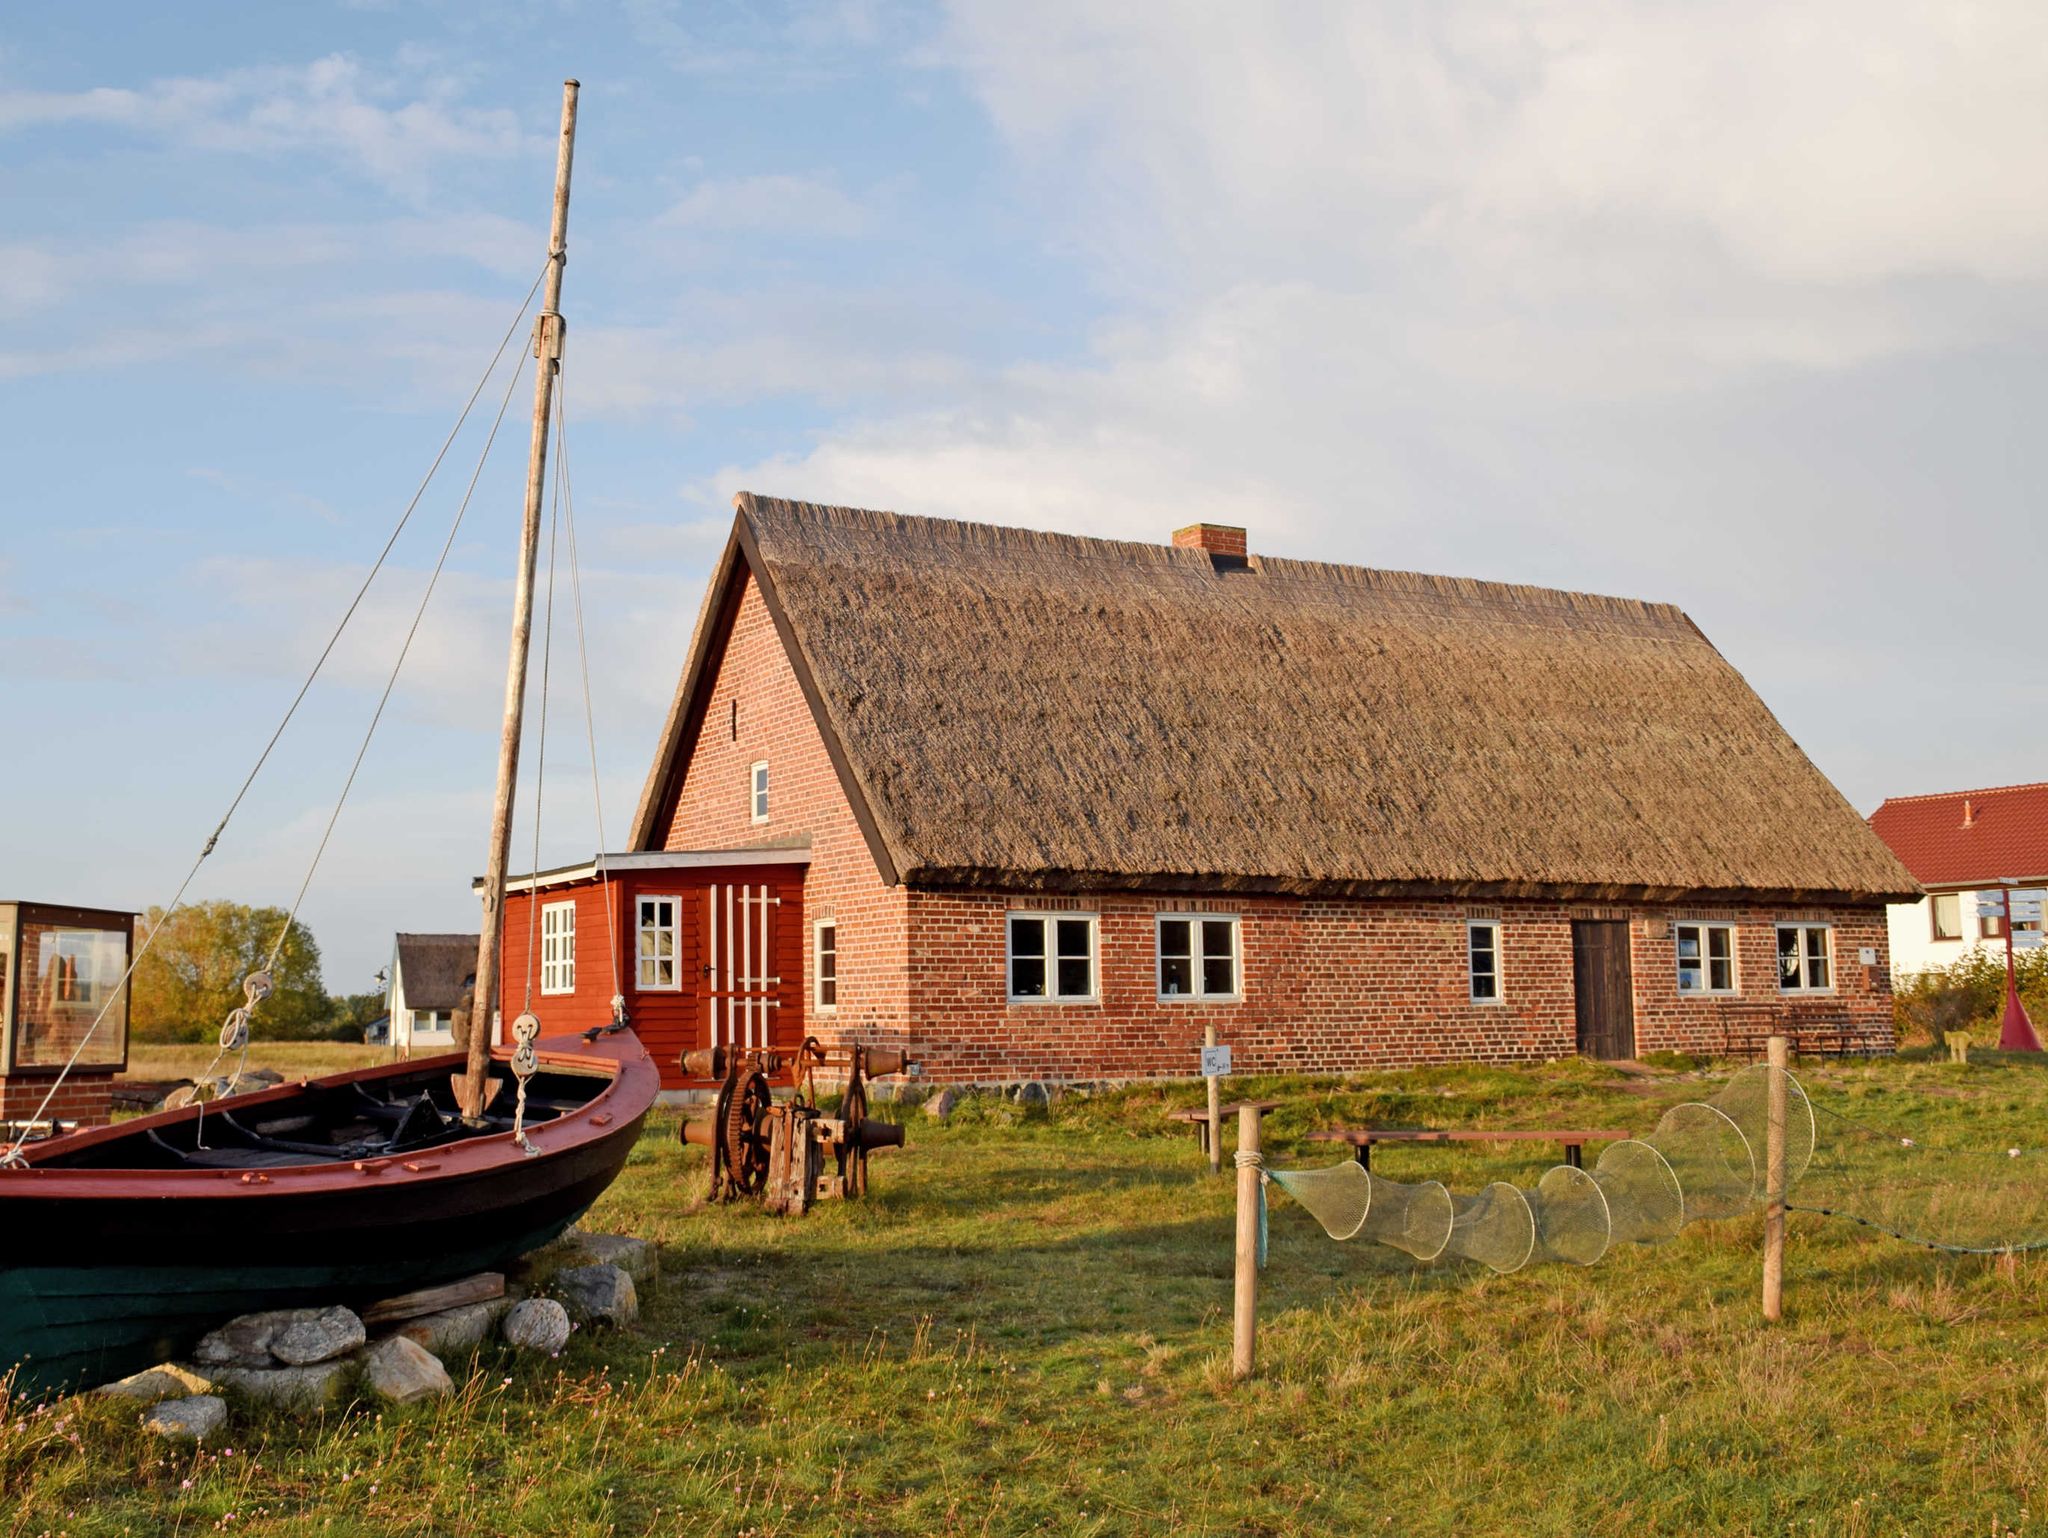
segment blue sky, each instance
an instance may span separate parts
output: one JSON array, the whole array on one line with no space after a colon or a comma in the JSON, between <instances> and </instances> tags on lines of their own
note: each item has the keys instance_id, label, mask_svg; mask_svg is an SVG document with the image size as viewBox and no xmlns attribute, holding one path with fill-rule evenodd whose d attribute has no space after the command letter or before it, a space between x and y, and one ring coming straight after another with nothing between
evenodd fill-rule
<instances>
[{"instance_id":1,"label":"blue sky","mask_svg":"<svg viewBox=\"0 0 2048 1538\"><path fill-rule=\"evenodd\" d=\"M0 636L8 645L8 894L139 907L168 897L397 513L541 260L560 77L584 81L568 281L568 394L609 822L621 839L735 488L1150 539L1196 517L1248 525L1254 549L1624 593L1683 604L1852 800L2048 775L2039 680L2044 274L2048 269L2048 25L2035 7L1736 3L1707 12L1616 0L1314 5L448 3L39 7L0 23L0 379L9 488L0 511ZM398 928L467 927L483 851L524 424L492 465L307 912L336 988L364 986ZM460 447L323 682L195 890L252 901L289 901L461 488ZM550 798L542 860L580 858L596 841L587 795ZM574 787L588 767L563 729L549 775Z\"/></svg>"}]
</instances>

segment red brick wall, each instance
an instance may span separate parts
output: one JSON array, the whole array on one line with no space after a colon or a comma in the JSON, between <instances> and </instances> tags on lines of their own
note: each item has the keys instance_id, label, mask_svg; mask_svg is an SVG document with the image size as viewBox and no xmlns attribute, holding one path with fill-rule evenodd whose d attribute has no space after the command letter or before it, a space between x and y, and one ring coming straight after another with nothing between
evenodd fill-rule
<instances>
[{"instance_id":1,"label":"red brick wall","mask_svg":"<svg viewBox=\"0 0 2048 1538\"><path fill-rule=\"evenodd\" d=\"M44 1117L99 1126L111 1120L111 1074L83 1074L74 1072L57 1092ZM35 1115L51 1085L52 1074L0 1079L0 1120L26 1119Z\"/></svg>"},{"instance_id":2,"label":"red brick wall","mask_svg":"<svg viewBox=\"0 0 2048 1538\"><path fill-rule=\"evenodd\" d=\"M701 729L683 745L688 770L664 842L668 849L718 849L809 842L811 857L803 893L806 916L802 977L810 978L810 924L834 922L838 943L837 1007L809 1013L810 1030L828 1043L848 1039L887 1044L907 1040L909 1020L905 890L884 886L756 585L746 577L721 659L717 661ZM770 765L770 809L766 824L751 822L750 765L763 759Z\"/></svg>"},{"instance_id":3,"label":"red brick wall","mask_svg":"<svg viewBox=\"0 0 2048 1538\"><path fill-rule=\"evenodd\" d=\"M1571 924L1573 917L1628 917L1638 1050L1744 1051L1765 1030L1846 1019L1860 1049L1892 1047L1889 975L1856 963L1861 946L1885 956L1883 910L1600 908L1550 903L1354 902L1271 898L1205 901L1112 894L1058 900L1028 895L912 893L910 964L915 1048L937 1080L1096 1079L1191 1074L1206 1022L1214 1021L1241 1071L1326 1071L1459 1060L1509 1061L1567 1055L1577 1050ZM1009 1003L1005 996L1004 914L1010 909L1069 905L1099 914L1099 1001L1085 1004ZM1160 1001L1156 996L1154 914L1193 908L1241 916L1242 1002ZM1736 921L1739 994L1732 997L1679 996L1671 918L1727 918ZM1790 998L1777 992L1774 923L1782 918L1833 921L1836 989L1823 997ZM1480 1005L1469 998L1465 920L1480 917L1501 920L1502 1001Z\"/></svg>"},{"instance_id":4,"label":"red brick wall","mask_svg":"<svg viewBox=\"0 0 2048 1538\"><path fill-rule=\"evenodd\" d=\"M1117 893L1070 899L1100 913L1100 1002L1009 1004L1005 997L1003 912L1048 903L1023 895L913 891L883 885L757 588L746 578L729 614L702 724L683 747L688 770L665 834L671 850L810 842L807 916L837 923L839 1006L810 1016L812 1030L829 1041L853 1037L912 1046L934 1080L963 1082L1190 1075L1207 1020L1214 1020L1242 1070L1321 1071L1457 1060L1543 1059L1576 1051L1571 919L1616 916L1629 920L1638 1050L1724 1050L1772 1027L1847 1019L1861 1048L1887 1050L1893 1045L1883 909L1588 907L1579 904L1229 899L1201 902ZM1160 1002L1155 995L1154 913L1193 906L1242 915L1243 1003ZM1740 994L1732 998L1679 996L1669 922L1678 917L1737 921ZM1773 922L1817 917L1835 922L1836 992L1798 1000L1777 993ZM1502 920L1502 1003L1469 1001L1464 926L1467 916ZM750 821L749 766L770 763L770 817L764 825ZM1876 949L1879 967L1856 964L1862 946Z\"/></svg>"}]
</instances>

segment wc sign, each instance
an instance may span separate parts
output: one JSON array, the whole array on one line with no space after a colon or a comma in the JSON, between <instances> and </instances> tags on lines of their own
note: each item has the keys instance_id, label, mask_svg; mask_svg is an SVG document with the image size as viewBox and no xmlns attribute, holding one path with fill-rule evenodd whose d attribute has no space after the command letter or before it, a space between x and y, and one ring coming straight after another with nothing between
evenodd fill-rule
<instances>
[{"instance_id":1,"label":"wc sign","mask_svg":"<svg viewBox=\"0 0 2048 1538\"><path fill-rule=\"evenodd\" d=\"M1213 1078L1228 1076L1232 1073L1232 1049L1227 1043L1222 1045L1206 1046L1201 1049L1201 1072L1204 1077Z\"/></svg>"}]
</instances>

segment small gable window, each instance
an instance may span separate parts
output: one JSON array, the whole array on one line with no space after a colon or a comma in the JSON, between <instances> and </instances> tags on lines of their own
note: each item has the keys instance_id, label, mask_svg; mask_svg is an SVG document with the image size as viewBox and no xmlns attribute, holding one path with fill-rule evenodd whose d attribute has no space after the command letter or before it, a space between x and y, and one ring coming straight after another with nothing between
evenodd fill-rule
<instances>
[{"instance_id":1,"label":"small gable window","mask_svg":"<svg viewBox=\"0 0 2048 1538\"><path fill-rule=\"evenodd\" d=\"M1092 914L1012 913L1007 921L1007 948L1008 998L1013 1001L1093 1001L1096 993L1096 917Z\"/></svg>"},{"instance_id":2,"label":"small gable window","mask_svg":"<svg viewBox=\"0 0 2048 1538\"><path fill-rule=\"evenodd\" d=\"M1501 925L1497 920L1468 921L1467 927L1468 951L1469 990L1472 1001L1482 1003L1499 1003L1502 997L1501 960Z\"/></svg>"},{"instance_id":3,"label":"small gable window","mask_svg":"<svg viewBox=\"0 0 2048 1538\"><path fill-rule=\"evenodd\" d=\"M751 821L756 824L765 823L769 818L769 765L765 760L752 764L750 771L750 811Z\"/></svg>"}]
</instances>

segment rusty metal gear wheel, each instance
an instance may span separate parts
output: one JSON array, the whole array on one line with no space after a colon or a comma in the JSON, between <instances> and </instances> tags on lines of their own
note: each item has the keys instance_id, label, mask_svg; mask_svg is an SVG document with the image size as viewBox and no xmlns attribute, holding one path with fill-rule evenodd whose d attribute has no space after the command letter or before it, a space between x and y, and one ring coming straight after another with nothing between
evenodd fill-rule
<instances>
[{"instance_id":1,"label":"rusty metal gear wheel","mask_svg":"<svg viewBox=\"0 0 2048 1538\"><path fill-rule=\"evenodd\" d=\"M737 1195L758 1196L766 1185L770 1159L770 1142L766 1116L773 1099L766 1076L756 1071L745 1076L728 1101L722 1135L729 1182Z\"/></svg>"}]
</instances>

